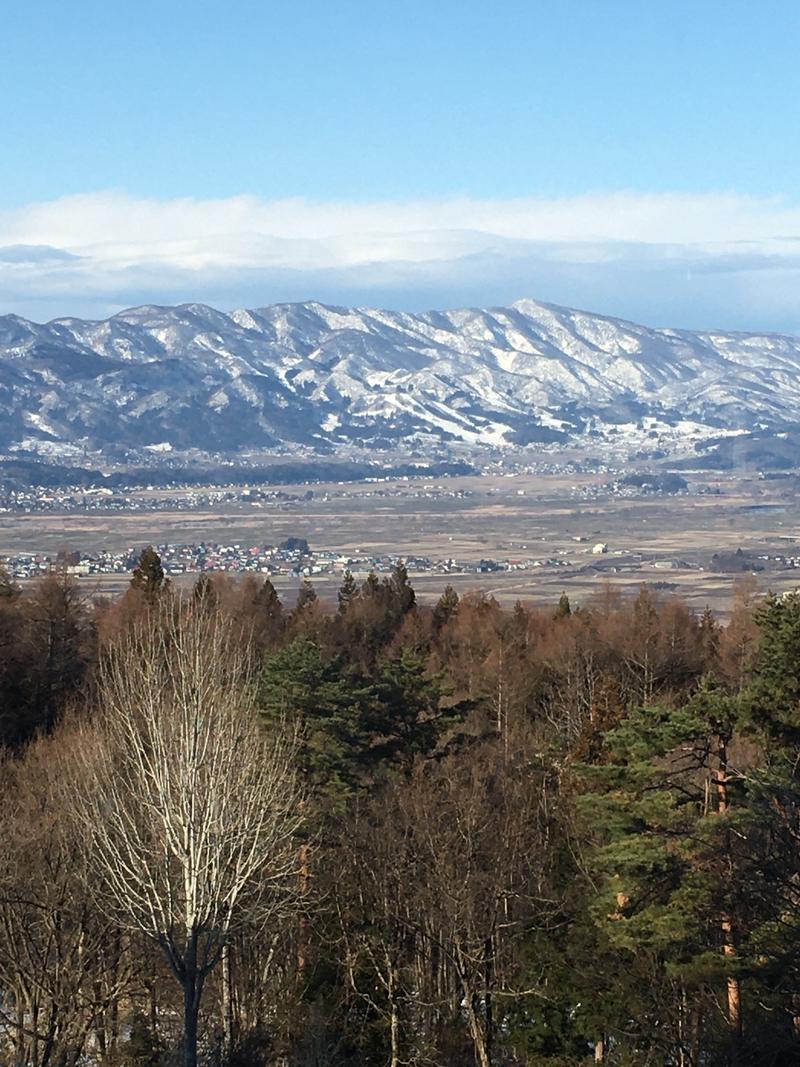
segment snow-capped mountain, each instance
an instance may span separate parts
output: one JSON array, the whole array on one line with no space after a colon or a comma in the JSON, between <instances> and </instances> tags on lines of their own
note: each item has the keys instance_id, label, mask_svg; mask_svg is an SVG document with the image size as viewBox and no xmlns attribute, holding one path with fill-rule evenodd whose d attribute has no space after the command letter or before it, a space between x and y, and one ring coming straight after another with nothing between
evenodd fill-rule
<instances>
[{"instance_id":1,"label":"snow-capped mountain","mask_svg":"<svg viewBox=\"0 0 800 1067\"><path fill-rule=\"evenodd\" d=\"M542 441L637 440L677 447L690 439L755 428L783 431L800 421L800 337L655 329L608 317L525 300L507 307L411 313L323 306L313 302L223 313L203 305L147 306L125 311L99 322L60 318L42 326L12 315L0 318L0 450L86 448L103 451L142 447L223 451L302 445L330 451L341 447L460 442L475 446L506 446Z\"/></svg>"}]
</instances>

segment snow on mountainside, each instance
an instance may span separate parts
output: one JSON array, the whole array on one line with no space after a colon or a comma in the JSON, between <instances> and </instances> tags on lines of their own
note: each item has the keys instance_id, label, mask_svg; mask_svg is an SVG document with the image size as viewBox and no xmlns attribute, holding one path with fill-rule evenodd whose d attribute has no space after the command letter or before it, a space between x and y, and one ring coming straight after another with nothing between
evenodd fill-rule
<instances>
[{"instance_id":1,"label":"snow on mountainside","mask_svg":"<svg viewBox=\"0 0 800 1067\"><path fill-rule=\"evenodd\" d=\"M413 441L462 442L477 446L602 439L638 424L653 437L666 430L678 444L683 437L757 428L781 431L800 421L800 338L785 336L652 329L610 317L524 300L508 307L412 313L331 307L316 303L284 304L226 314L200 304L132 308L101 322L62 318L41 326L12 315L0 317L0 450L78 445L103 451L152 446L223 451L299 444L328 450L347 445L375 447Z\"/></svg>"}]
</instances>

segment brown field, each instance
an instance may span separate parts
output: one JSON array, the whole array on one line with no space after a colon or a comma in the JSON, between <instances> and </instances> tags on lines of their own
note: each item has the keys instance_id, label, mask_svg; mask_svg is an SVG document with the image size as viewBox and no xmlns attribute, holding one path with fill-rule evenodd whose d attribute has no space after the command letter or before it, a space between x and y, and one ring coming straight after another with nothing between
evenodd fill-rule
<instances>
[{"instance_id":1,"label":"brown field","mask_svg":"<svg viewBox=\"0 0 800 1067\"><path fill-rule=\"evenodd\" d=\"M697 482L719 490L719 495L701 495L621 497L592 489L609 476L519 476L492 476L426 481L314 486L314 499L302 500L308 486L282 487L298 499L256 507L243 503L186 512L170 504L161 510L109 513L0 515L0 555L26 551L54 552L61 548L86 550L201 541L272 545L291 535L307 538L314 549L353 554L398 554L464 561L488 558L500 560L559 559L567 565L489 574L414 574L413 579L421 601L434 600L448 581L460 591L480 589L507 603L521 600L552 603L564 589L578 603L607 581L636 589L643 581L667 583L701 609L706 603L724 613L730 602L734 575L716 572L711 565L712 553L741 550L767 556L800 554L800 502L788 481L735 480L716 476L698 476ZM770 560L759 560L761 587L782 591L800 584L800 572ZM338 578L316 578L322 596L334 595ZM120 587L120 580L84 579L107 591ZM297 582L281 578L276 583L289 601ZM595 542L608 543L608 554L595 558L590 551ZM451 495L466 490L472 495Z\"/></svg>"}]
</instances>

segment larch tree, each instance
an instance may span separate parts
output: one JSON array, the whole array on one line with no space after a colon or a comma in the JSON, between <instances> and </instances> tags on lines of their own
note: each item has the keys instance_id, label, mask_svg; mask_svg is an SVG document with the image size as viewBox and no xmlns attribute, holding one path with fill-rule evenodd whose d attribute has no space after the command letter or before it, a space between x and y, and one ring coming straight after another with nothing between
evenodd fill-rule
<instances>
[{"instance_id":1,"label":"larch tree","mask_svg":"<svg viewBox=\"0 0 800 1067\"><path fill-rule=\"evenodd\" d=\"M5 754L0 760L0 1048L0 1061L26 1067L73 1067L86 1061L89 1044L100 1057L112 1052L116 1036L112 1020L120 997L130 993L130 967L120 951L120 939L113 923L93 906L91 895L85 891L88 859L81 831L62 804L75 772L77 750L82 740L79 731L64 726L51 736L37 738L19 755Z\"/></svg>"},{"instance_id":2,"label":"larch tree","mask_svg":"<svg viewBox=\"0 0 800 1067\"><path fill-rule=\"evenodd\" d=\"M49 729L54 725L68 703L78 695L87 679L87 672L92 656L92 635L88 617L87 602L75 580L62 569L57 569L38 580L30 594L20 599L20 618L23 640L22 650L26 658L29 696L29 718L24 731L30 737L36 730Z\"/></svg>"},{"instance_id":3,"label":"larch tree","mask_svg":"<svg viewBox=\"0 0 800 1067\"><path fill-rule=\"evenodd\" d=\"M75 812L86 833L101 905L124 929L147 936L161 948L183 992L184 1067L197 1064L198 1018L204 984L239 927L256 916L265 927L278 924L289 906L296 883L296 837L302 804L296 770L297 736L274 722L268 731L258 722L246 648L232 640L223 616L167 602L108 647L98 667L98 712L86 745L84 782L74 795Z\"/></svg>"},{"instance_id":4,"label":"larch tree","mask_svg":"<svg viewBox=\"0 0 800 1067\"><path fill-rule=\"evenodd\" d=\"M199 610L214 611L218 609L219 605L219 595L209 574L203 571L198 577L194 584L192 591L192 596L195 607Z\"/></svg>"},{"instance_id":5,"label":"larch tree","mask_svg":"<svg viewBox=\"0 0 800 1067\"><path fill-rule=\"evenodd\" d=\"M496 742L471 745L461 753L421 765L409 784L391 788L384 802L392 813L393 833L413 855L413 871L401 888L404 898L398 916L429 954L427 974L434 973L437 958L447 974L440 1010L464 1023L477 1067L490 1067L497 1062L498 1047L506 1030L506 1007L524 996L518 988L514 946L525 933L552 925L558 906L550 891L549 876L552 849L551 782L536 764L517 753L525 746L521 734L514 738L510 759ZM433 988L423 995L430 1002L437 998Z\"/></svg>"}]
</instances>

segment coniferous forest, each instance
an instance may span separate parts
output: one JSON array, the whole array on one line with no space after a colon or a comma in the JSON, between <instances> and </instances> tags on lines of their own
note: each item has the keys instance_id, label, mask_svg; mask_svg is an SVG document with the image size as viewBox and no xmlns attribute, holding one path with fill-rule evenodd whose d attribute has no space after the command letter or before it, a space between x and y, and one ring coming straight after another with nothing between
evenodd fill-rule
<instances>
[{"instance_id":1,"label":"coniferous forest","mask_svg":"<svg viewBox=\"0 0 800 1067\"><path fill-rule=\"evenodd\" d=\"M0 576L0 1013L0 1062L17 1067L216 1065L220 1067L458 1067L462 1065L785 1065L800 1063L800 594L773 599L742 581L725 622L645 587L632 595L607 587L585 604L505 610L489 597L445 591L434 608L419 606L402 564L388 577L344 578L336 605L322 605L308 582L289 611L267 579L201 575L188 595L171 590L153 550L146 550L124 597L93 601L70 577L56 571L23 592Z\"/></svg>"}]
</instances>

